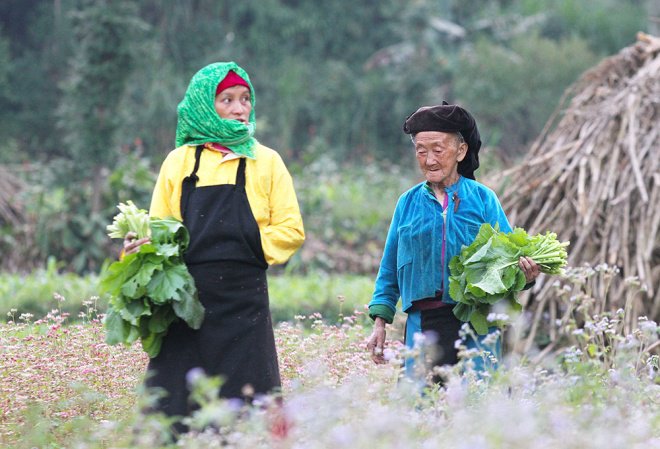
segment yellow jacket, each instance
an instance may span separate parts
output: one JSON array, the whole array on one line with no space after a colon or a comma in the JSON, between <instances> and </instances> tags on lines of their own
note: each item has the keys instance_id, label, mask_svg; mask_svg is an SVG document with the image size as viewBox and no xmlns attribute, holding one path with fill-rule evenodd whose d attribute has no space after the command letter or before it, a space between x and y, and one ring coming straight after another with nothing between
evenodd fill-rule
<instances>
[{"instance_id":1,"label":"yellow jacket","mask_svg":"<svg viewBox=\"0 0 660 449\"><path fill-rule=\"evenodd\" d=\"M246 191L250 207L260 230L262 245L266 261L269 265L285 263L302 244L305 238L302 220L291 177L279 153L258 143L255 147L255 159L246 159ZM182 180L193 171L195 159L195 146L184 145L170 152L162 164L154 190L150 208L150 216L160 218L173 217L181 220L180 204ZM197 186L204 186L224 184L235 184L239 158L226 160L222 153L204 149L201 155Z\"/></svg>"}]
</instances>

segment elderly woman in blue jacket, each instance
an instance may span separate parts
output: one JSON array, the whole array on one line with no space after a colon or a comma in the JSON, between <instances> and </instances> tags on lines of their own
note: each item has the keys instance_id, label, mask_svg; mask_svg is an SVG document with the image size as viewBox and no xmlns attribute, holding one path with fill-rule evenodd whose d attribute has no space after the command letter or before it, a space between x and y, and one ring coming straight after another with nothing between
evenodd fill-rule
<instances>
[{"instance_id":1,"label":"elderly woman in blue jacket","mask_svg":"<svg viewBox=\"0 0 660 449\"><path fill-rule=\"evenodd\" d=\"M414 335L418 333L432 333L435 346L434 367L458 362L456 343L462 323L453 314L453 302L448 292L449 260L460 251L462 246L472 243L481 225L487 222L505 232L512 230L495 192L475 180L474 171L479 167L478 154L481 143L476 123L472 115L462 107L445 103L440 105L420 108L406 119L403 129L412 139L418 164L426 180L408 190L398 200L387 237L372 299L369 305L369 315L374 321L374 329L367 346L375 363L384 363L383 350L386 338L385 323L392 323L399 298L402 302L402 310L407 313L405 343L411 349L414 345ZM522 257L518 263L529 284L539 275L539 268L533 260ZM409 359L406 363L406 372L411 374L413 361ZM499 338L493 349L499 359L500 346ZM468 341L468 347L477 345L476 341Z\"/></svg>"}]
</instances>

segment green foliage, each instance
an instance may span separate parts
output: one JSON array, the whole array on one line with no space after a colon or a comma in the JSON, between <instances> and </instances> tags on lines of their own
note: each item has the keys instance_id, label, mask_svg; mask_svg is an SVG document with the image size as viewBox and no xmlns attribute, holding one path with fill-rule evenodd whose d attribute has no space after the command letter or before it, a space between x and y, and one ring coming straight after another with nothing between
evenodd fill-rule
<instances>
[{"instance_id":1,"label":"green foliage","mask_svg":"<svg viewBox=\"0 0 660 449\"><path fill-rule=\"evenodd\" d=\"M580 74L596 62L597 58L582 39L575 37L556 42L535 34L514 38L508 46L485 39L478 40L474 47L465 49L460 60L459 71L462 75L455 80L455 92L477 118L484 142L491 146L497 146L511 158L520 153L520 149L536 137L556 107L566 87L577 79Z\"/></svg>"},{"instance_id":2,"label":"green foliage","mask_svg":"<svg viewBox=\"0 0 660 449\"><path fill-rule=\"evenodd\" d=\"M590 48L597 54L605 55L614 54L624 47L632 44L635 39L634 31L643 31L647 29L647 6L644 1L634 0L605 0L585 2L580 0L555 0L551 2L540 0L526 0L523 2L526 13L544 12L549 17L541 28L543 35L553 39L560 39L567 36L580 36L588 43Z\"/></svg>"},{"instance_id":3,"label":"green foliage","mask_svg":"<svg viewBox=\"0 0 660 449\"><path fill-rule=\"evenodd\" d=\"M61 272L55 259L49 258L45 266L35 269L29 274L24 275L5 273L0 274L0 315L2 321L11 320L18 322L21 315L28 314L37 317L44 317L54 308L73 317L86 316L91 309L97 310L105 310L107 302L104 298L98 298L98 279L96 275L80 276L74 273Z\"/></svg>"},{"instance_id":4,"label":"green foliage","mask_svg":"<svg viewBox=\"0 0 660 449\"><path fill-rule=\"evenodd\" d=\"M373 277L347 274L341 274L329 275L322 272L313 272L306 275L290 274L268 277L269 293L273 321L277 322L292 321L297 316L309 316L316 313L320 314L323 319L329 322L341 321L342 317L352 315L355 310L359 313L364 311L373 293L374 281Z\"/></svg>"},{"instance_id":5,"label":"green foliage","mask_svg":"<svg viewBox=\"0 0 660 449\"><path fill-rule=\"evenodd\" d=\"M635 0L618 1L540 0L461 2L457 0L379 1L292 2L285 0L268 0L257 3L204 0L192 2L69 0L35 0L31 1L5 0L0 7L0 21L9 46L9 63L2 66L12 81L10 108L0 110L9 138L18 140L21 147L34 146L40 158L84 153L90 161L115 159L113 143L144 141L148 156L162 155L173 143L176 106L192 73L209 62L234 59L249 70L261 101L257 113L261 139L276 148L300 156L315 137L327 143L337 155L346 156L358 151L396 160L405 141L399 128L404 117L421 104L458 99L480 110L491 101L476 94L468 98L454 85L466 77L458 57L482 40L510 49L512 38L525 40L536 32L557 45L570 39L584 43L590 53L599 57L614 53L634 40L635 32L646 29L646 4ZM585 67L583 57L552 60L545 71L553 75L571 74L553 83L554 96ZM521 115L518 104L499 104L502 117ZM53 127L57 109L63 133ZM509 68L510 62L504 57L496 68ZM519 140L528 143L528 134Z\"/></svg>"},{"instance_id":6,"label":"green foliage","mask_svg":"<svg viewBox=\"0 0 660 449\"><path fill-rule=\"evenodd\" d=\"M217 60L235 60L250 73L259 100L256 111L258 139L282 153L287 161L304 164L322 154L342 166L385 161L396 166L407 160L408 139L401 131L401 123L417 106L448 100L464 103L477 117L484 142L512 159L521 155L553 111L563 90L587 67L633 41L636 31L645 29L645 4L636 0L596 0L584 3L578 0L481 0L469 3L453 0L300 2L291 0L162 2L155 0L4 0L0 6L0 161L32 163L32 188L21 197L31 214L27 226L1 230L3 242L26 242L24 269L41 264L49 254L78 271L95 270L111 251L100 230L116 202L131 198L147 205L152 185L146 183L173 145L177 106L192 75L202 66ZM346 241L364 242L383 239L381 219L367 238L359 218L343 216L323 222L340 228L314 231L313 235L344 233L341 223L349 223ZM379 199L368 206L374 211L379 205L389 216L388 201ZM342 240L323 240L325 246L341 245ZM351 208L332 207L330 211L345 214ZM306 219L314 230L316 216ZM322 263L331 268L333 256ZM348 205L364 204L348 198Z\"/></svg>"},{"instance_id":7,"label":"green foliage","mask_svg":"<svg viewBox=\"0 0 660 449\"><path fill-rule=\"evenodd\" d=\"M60 272L54 259L50 259L47 267L35 270L28 275L0 274L0 316L3 320L12 319L17 322L22 314L30 314L34 317L44 317L53 309L58 308L75 319L88 316L90 309L99 314L107 312L107 296L99 296L99 280L97 275L81 275ZM274 322L293 321L296 316L308 316L319 312L325 321L335 322L355 311L362 312L373 294L373 277L348 274L335 274L331 275L321 272L313 272L306 275L294 274L269 274L268 279L271 311ZM53 299L56 292L57 298Z\"/></svg>"},{"instance_id":8,"label":"green foliage","mask_svg":"<svg viewBox=\"0 0 660 449\"><path fill-rule=\"evenodd\" d=\"M149 204L156 176L145 158L138 153L127 151L112 171L102 171L97 179L81 179L76 164L65 159L54 160L47 166L34 166L33 170L26 171L24 175L27 188L19 194L17 199L25 210L28 221L18 228L0 229L0 241L7 242L5 255L14 252L7 260L22 258L22 270L37 266L49 256L55 257L69 269L80 273L98 270L105 258L115 258L119 250L110 242L104 232L106 225L115 213L114 205L127 198L132 198L140 204ZM99 202L104 205L102 210L95 212L90 201L98 190L100 197ZM72 180L68 185L61 185L62 178Z\"/></svg>"},{"instance_id":9,"label":"green foliage","mask_svg":"<svg viewBox=\"0 0 660 449\"><path fill-rule=\"evenodd\" d=\"M523 307L518 303L516 295L526 286L526 277L518 265L519 257L530 257L537 263L541 272L549 274L561 274L567 263L567 242L559 243L554 233L538 234L530 237L523 228L516 228L510 233L502 233L487 223L482 225L477 235L472 243L451 259L449 266L451 272L449 290L450 296L458 303L454 308L454 313L461 321L470 322L479 335L485 335L488 330L487 316L491 306L505 300L513 310L520 311Z\"/></svg>"},{"instance_id":10,"label":"green foliage","mask_svg":"<svg viewBox=\"0 0 660 449\"><path fill-rule=\"evenodd\" d=\"M139 345L114 347L103 343L103 329L98 321L63 326L63 318L55 314L42 323L20 323L0 325L0 374L4 382L0 388L0 403L6 405L0 427L0 445L19 448L45 447L126 448L183 447L194 449L222 447L243 448L279 447L304 442L313 449L341 446L358 449L416 447L523 447L531 449L563 449L569 447L592 449L607 447L657 447L660 419L657 412L658 366L657 348L660 328L653 322L641 318L628 332L622 324L630 320L620 313L576 318L570 313L551 324L569 343L547 353L540 363L512 354L497 372L478 376L470 368L470 358L464 358L455 366L438 369L447 379L443 387L420 388L399 378L402 357L413 357L422 364L425 351L409 351L393 341L386 349L390 363L376 366L365 351L364 342L371 329L358 321L345 320L341 326L313 321L310 326L284 323L275 329L284 395L283 409L273 406L282 402L273 397L262 397L252 406L218 398L217 390L222 380L193 371L189 377L197 404L188 422L195 431L182 435L177 443L166 441L171 421L160 414L145 414L157 393L136 387L142 383L147 360ZM281 411L291 425L289 436L275 440L272 431ZM574 312L597 301L582 297L571 301ZM584 286L585 278L566 280Z\"/></svg>"},{"instance_id":11,"label":"green foliage","mask_svg":"<svg viewBox=\"0 0 660 449\"><path fill-rule=\"evenodd\" d=\"M11 65L10 61L9 42L3 35L1 26L0 28L0 109L3 109L9 106L9 98L11 94L9 79ZM7 129L7 123L3 122L0 125L0 135L9 135L9 129ZM0 150L0 162L4 161L2 157L3 153L2 150Z\"/></svg>"},{"instance_id":12,"label":"green foliage","mask_svg":"<svg viewBox=\"0 0 660 449\"><path fill-rule=\"evenodd\" d=\"M83 0L81 8L72 12L73 25L76 39L76 43L67 78L64 84L64 94L59 113L64 134L64 142L72 159L79 159L78 165L89 168L99 166L107 166L114 163L117 153L112 150L118 141L115 134L119 126L118 105L124 91L126 82L129 77L136 54L136 47L133 43L138 36L136 30L145 29L146 24L137 18L137 2L128 0L121 0L110 2L95 0Z\"/></svg>"},{"instance_id":13,"label":"green foliage","mask_svg":"<svg viewBox=\"0 0 660 449\"><path fill-rule=\"evenodd\" d=\"M373 237L386 234L395 204L399 196L416 182L412 170L405 170L396 165L391 166L369 162L352 165L338 165L329 156L325 155L305 166L303 171L293 175L305 224L306 230L326 241L342 241L351 246ZM413 156L411 152L410 157L411 165Z\"/></svg>"},{"instance_id":14,"label":"green foliage","mask_svg":"<svg viewBox=\"0 0 660 449\"><path fill-rule=\"evenodd\" d=\"M121 203L117 206L120 211L113 219L112 224L106 227L109 238L124 239L129 232L134 232L137 239L145 238L150 236L150 221L147 211L139 208L129 199L126 203Z\"/></svg>"},{"instance_id":15,"label":"green foliage","mask_svg":"<svg viewBox=\"0 0 660 449\"><path fill-rule=\"evenodd\" d=\"M339 164L318 145L304 165L290 164L308 238L302 252L290 262L287 269L297 272L317 269L370 274L376 271L381 255L382 246L398 196L419 181L412 167L414 163L412 153L405 156L410 163L410 167L402 168L402 164L392 165L366 160L358 164ZM25 228L37 230L29 233L34 239L29 247L7 244L9 251L21 251L22 256L35 261L42 260L49 255L54 255L70 269L80 272L97 270L106 258L115 258L120 248L108 241L103 229L115 214L114 205L131 197L138 204L149 204L154 181L156 176L145 158L127 151L113 171L105 174L95 181L101 190L102 203L108 206L98 213L93 213L88 200L94 191L89 182L77 184L77 189L58 185L58 180L67 177L75 179L74 165L62 160L28 174L28 190L23 193L21 198L32 221ZM12 230L8 230L6 239L9 243ZM320 153L317 159L311 158Z\"/></svg>"},{"instance_id":16,"label":"green foliage","mask_svg":"<svg viewBox=\"0 0 660 449\"><path fill-rule=\"evenodd\" d=\"M159 353L162 341L170 325L179 318L186 322L192 329L199 329L204 316L204 309L197 297L197 292L194 281L183 261L183 255L189 243L188 232L181 222L172 218L150 220L150 241L140 246L138 252L125 255L122 259L111 264L101 272L100 287L102 293L110 295L110 301L105 322L107 333L106 342L113 345L121 343L129 345L140 339L144 350L150 357L154 357ZM123 238L125 233L118 232L115 224L127 223L127 231L134 232L139 236L145 220L149 220L146 210L138 210L133 203L128 205L120 204L121 213L116 216L112 226L107 227L111 237Z\"/></svg>"},{"instance_id":17,"label":"green foliage","mask_svg":"<svg viewBox=\"0 0 660 449\"><path fill-rule=\"evenodd\" d=\"M0 101L2 141L0 145L0 160L15 162L24 162L40 158L45 155L56 157L64 154L61 136L56 128L56 112L61 96L59 85L63 78L65 62L69 56L72 41L69 24L65 12L73 8L77 0L58 0L58 2L38 1L8 0L0 3L0 26L9 43L9 61L1 66L8 75L10 89L4 99ZM19 151L13 151L16 146Z\"/></svg>"},{"instance_id":18,"label":"green foliage","mask_svg":"<svg viewBox=\"0 0 660 449\"><path fill-rule=\"evenodd\" d=\"M322 270L328 272L346 272L368 274L375 273L382 254L382 247L397 199L405 191L417 182L415 173L409 168L402 168L403 164L391 165L366 160L352 164L335 162L329 154L323 154L314 160L309 160L303 168L296 165L291 166L306 233L306 242L298 255L287 265L287 270L297 272L308 270ZM406 156L413 165L413 157L411 152Z\"/></svg>"}]
</instances>

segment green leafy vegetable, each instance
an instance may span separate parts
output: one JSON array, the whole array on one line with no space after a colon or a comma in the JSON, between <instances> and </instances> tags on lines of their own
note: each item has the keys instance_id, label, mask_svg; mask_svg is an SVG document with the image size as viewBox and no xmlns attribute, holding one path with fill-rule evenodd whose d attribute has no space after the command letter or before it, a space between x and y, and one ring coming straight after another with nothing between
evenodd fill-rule
<instances>
[{"instance_id":1,"label":"green leafy vegetable","mask_svg":"<svg viewBox=\"0 0 660 449\"><path fill-rule=\"evenodd\" d=\"M139 338L145 351L152 359L159 353L163 338L174 321L181 319L194 329L200 328L204 315L204 309L198 298L194 281L182 259L189 242L189 235L183 224L174 218L160 219L150 219L146 211L136 207L132 202L118 205L121 212L107 228L109 237L123 239L128 232L135 232L138 238L150 236L150 242L142 245L137 253L129 254L105 268L101 274L100 285L102 292L110 295L108 310L104 322L107 344L131 344Z\"/></svg>"},{"instance_id":2,"label":"green leafy vegetable","mask_svg":"<svg viewBox=\"0 0 660 449\"><path fill-rule=\"evenodd\" d=\"M114 217L112 224L107 226L108 235L112 238L118 238L123 239L129 231L136 232L138 238L150 237L150 220L146 211L138 208L130 199L127 203L120 203L118 206L120 213Z\"/></svg>"},{"instance_id":3,"label":"green leafy vegetable","mask_svg":"<svg viewBox=\"0 0 660 449\"><path fill-rule=\"evenodd\" d=\"M479 335L487 334L488 326L487 316L490 310L490 306L505 299L516 310L522 310L517 300L517 293L526 286L525 276L518 266L520 256L530 257L537 263L541 272L549 274L560 274L567 262L566 248L570 242L559 242L555 233L548 233L529 236L523 228L516 228L510 233L503 233L487 223L482 225L472 244L463 247L460 253L450 260L449 294L456 303L453 310L456 317L463 321L471 323Z\"/></svg>"}]
</instances>

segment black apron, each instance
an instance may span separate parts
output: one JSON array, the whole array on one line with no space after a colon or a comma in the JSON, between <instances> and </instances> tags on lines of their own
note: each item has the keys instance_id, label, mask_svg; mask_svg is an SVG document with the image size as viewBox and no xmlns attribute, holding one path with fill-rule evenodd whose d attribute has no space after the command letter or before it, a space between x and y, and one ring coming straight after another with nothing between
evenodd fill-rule
<instances>
[{"instance_id":1,"label":"black apron","mask_svg":"<svg viewBox=\"0 0 660 449\"><path fill-rule=\"evenodd\" d=\"M208 376L221 376L224 380L220 392L220 397L250 399L251 395L267 394L280 387L280 377L269 305L266 274L267 265L262 248L259 229L250 207L245 189L245 157L239 160L235 184L196 187L198 169L203 147L198 145L195 156L195 166L191 175L185 178L182 185L181 210L183 221L190 234L190 243L185 255L185 262L195 281L200 300L205 308L205 316L200 330L194 330L181 320L173 323L163 341L160 353L149 362L146 386L161 388L167 394L157 404L156 409L170 416L186 416L192 411L186 377L192 368L201 368Z\"/></svg>"}]
</instances>

